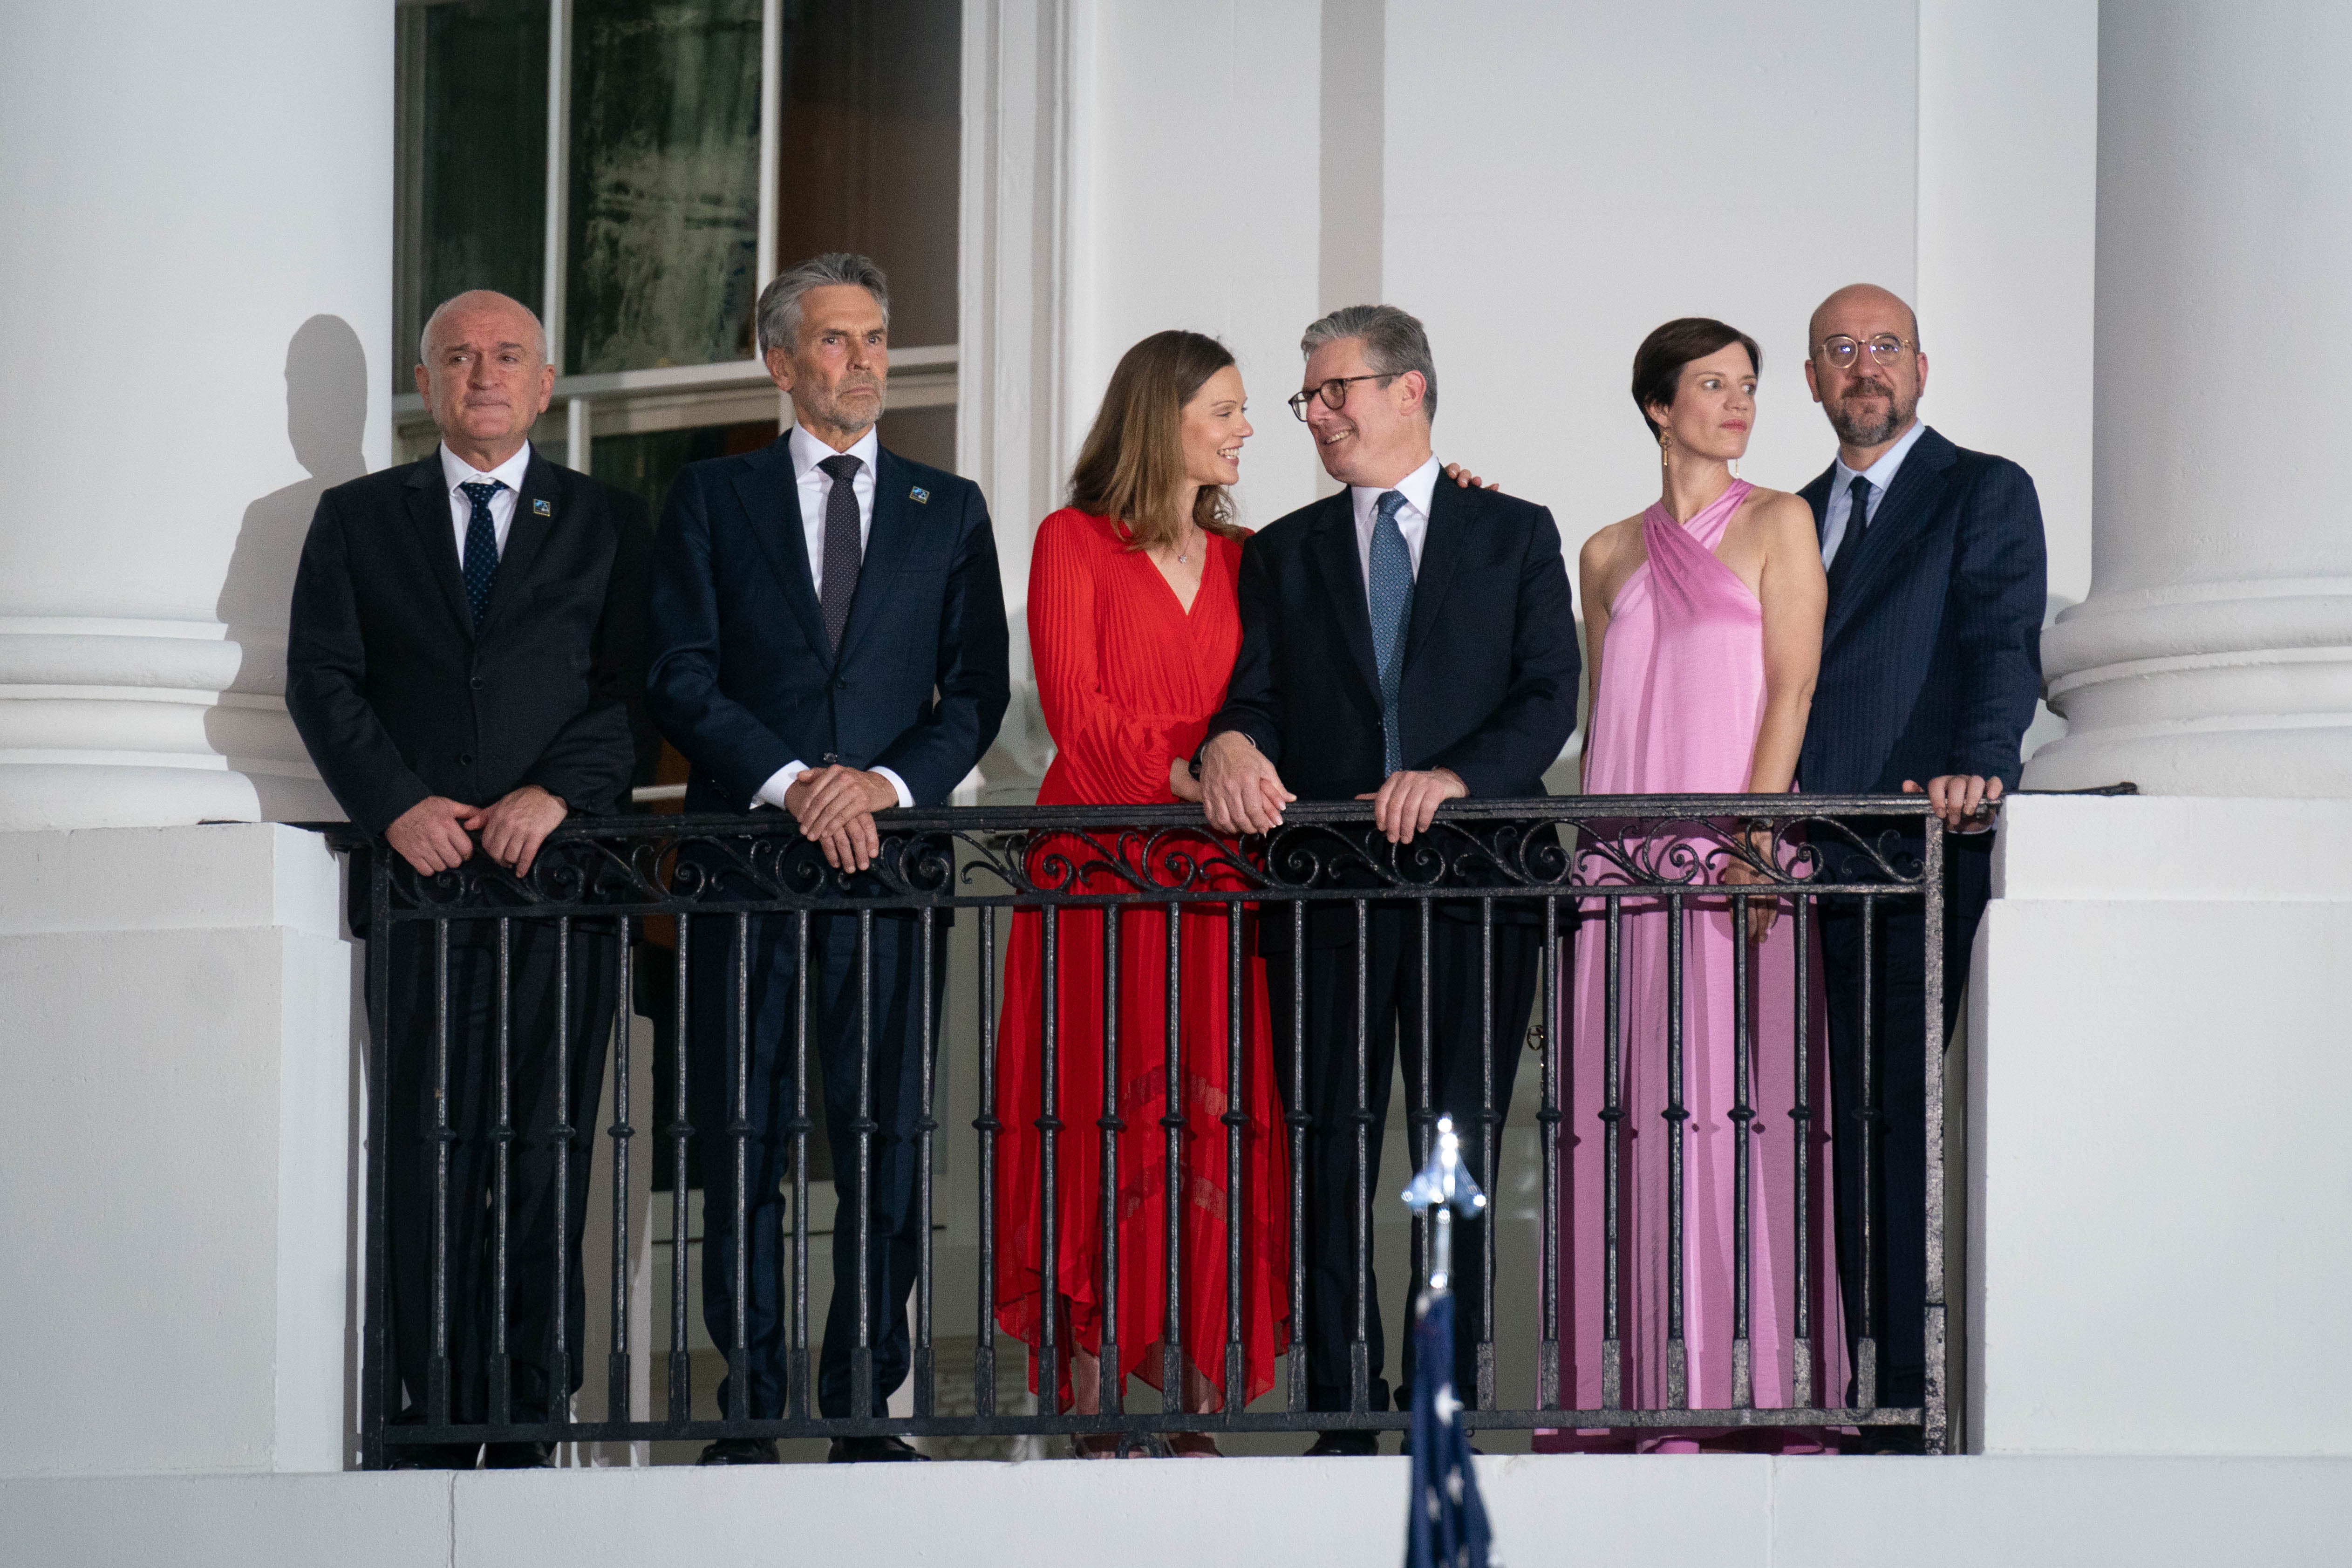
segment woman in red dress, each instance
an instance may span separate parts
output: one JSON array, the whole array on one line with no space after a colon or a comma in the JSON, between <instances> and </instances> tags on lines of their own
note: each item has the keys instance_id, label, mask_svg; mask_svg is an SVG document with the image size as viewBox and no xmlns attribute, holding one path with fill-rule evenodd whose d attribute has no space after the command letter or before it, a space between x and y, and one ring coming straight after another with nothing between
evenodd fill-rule
<instances>
[{"instance_id":1,"label":"woman in red dress","mask_svg":"<svg viewBox=\"0 0 2352 1568\"><path fill-rule=\"evenodd\" d=\"M1196 332L1164 331L1134 345L1118 365L1073 477L1070 506L1044 519L1034 545L1027 614L1043 710L1057 751L1037 794L1038 805L1165 805L1200 798L1187 766L1223 697L1241 641L1236 590L1243 539L1227 495L1249 426L1239 371L1223 345ZM1273 1068L1264 977L1253 929L1243 931L1238 1091L1231 1082L1231 904L1192 901L1179 914L1178 1065L1183 1121L1181 1162L1170 1172L1167 1129L1169 905L1127 906L1119 913L1115 1158L1117 1372L1160 1385L1168 1320L1169 1187L1176 1190L1182 1409L1206 1413L1223 1405L1228 1337L1228 1104L1243 1114L1239 1305L1245 1398L1265 1391L1289 1335L1287 1152ZM1106 1336L1104 1215L1104 915L1066 907L1056 912L1055 1215L1057 1398L1089 1415L1099 1410ZM1004 1331L1038 1348L1043 1309L1044 917L1036 909L1016 911L1007 952L1000 1049L996 1311ZM1142 832L1051 836L1031 847L1030 874L1043 885L1108 893L1183 880L1181 860L1231 851L1201 830L1148 850ZM1177 1454L1215 1456L1207 1436L1183 1432L1171 1441ZM1117 1452L1116 1438L1077 1437L1072 1452L1087 1458ZM1224 874L1197 876L1191 886L1241 891L1244 883ZM1081 870L1055 876L1055 856Z\"/></svg>"}]
</instances>

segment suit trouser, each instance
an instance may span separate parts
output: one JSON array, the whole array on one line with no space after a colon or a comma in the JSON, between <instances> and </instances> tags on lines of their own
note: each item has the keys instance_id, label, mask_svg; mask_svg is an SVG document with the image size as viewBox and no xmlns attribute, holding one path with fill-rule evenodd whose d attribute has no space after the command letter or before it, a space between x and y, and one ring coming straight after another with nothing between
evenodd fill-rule
<instances>
[{"instance_id":1,"label":"suit trouser","mask_svg":"<svg viewBox=\"0 0 2352 1568\"><path fill-rule=\"evenodd\" d=\"M1305 1318L1309 1409L1350 1408L1350 1353L1356 1325L1357 950L1351 939L1346 946L1308 946L1302 964L1287 949L1265 953L1277 1079L1287 1108L1310 1119L1304 1131ZM1420 915L1411 905L1373 904L1369 920L1364 981L1367 1066L1364 1173L1373 1222L1396 1197L1378 1178L1398 1035L1403 1034L1409 1110L1422 1116ZM1484 1003L1481 925L1432 915L1429 965L1430 1079L1433 1113L1452 1116L1469 1171L1484 1181L1487 1122L1482 1120ZM1493 1128L1506 1117L1537 983L1541 929L1497 922L1493 943ZM1466 1405L1476 1403L1475 1347L1485 1310L1486 1222L1473 1222L1453 1227L1456 1394ZM1369 1409L1390 1408L1378 1285L1369 1226L1365 1238L1363 1309ZM1290 1029L1294 986L1305 992L1305 1082L1297 1083ZM1409 1404L1413 1369L1412 1338L1406 1334L1399 1403ZM1415 1282L1426 1277L1417 1236L1412 1254Z\"/></svg>"},{"instance_id":2,"label":"suit trouser","mask_svg":"<svg viewBox=\"0 0 2352 1568\"><path fill-rule=\"evenodd\" d=\"M1869 1170L1861 1156L1867 1102L1863 1088L1862 992L1864 945L1858 904L1825 900L1820 922L1828 1005L1837 1247L1850 1365L1856 1369L1846 1397L1859 1397L1859 1342L1864 1328L1863 1285L1869 1281L1869 1323L1878 1342L1876 1404L1897 1408L1920 1405L1925 1394L1926 1097L1927 1052L1925 920L1918 902L1881 901L1872 943L1871 1083L1878 1109ZM1946 838L1948 866L1942 1039L1947 1041L1959 1005L1974 931L1989 896L1989 836ZM1864 1244L1864 1180L1868 1180L1870 1247Z\"/></svg>"},{"instance_id":3,"label":"suit trouser","mask_svg":"<svg viewBox=\"0 0 2352 1568\"><path fill-rule=\"evenodd\" d=\"M544 1421L582 1382L586 1291L581 1251L607 1043L614 1016L615 941L609 932L572 930L568 1030L558 1039L559 941L552 922L512 921L508 1081L513 1140L509 1146L506 1293L514 1420ZM499 1115L498 964L495 921L451 921L448 957L446 1303L451 1419L463 1425L488 1420L499 1262L495 1206ZM437 1039L433 925L403 921L393 934L389 982L388 1241L396 1363L413 1420L425 1418L434 1337ZM559 1268L562 1279L563 1360L558 1361L555 1301ZM564 1184L557 1184L559 1147L569 1143ZM558 1190L565 1200L561 1249L557 1244ZM568 1109L570 1139L555 1134ZM568 1058L558 1071L559 1043Z\"/></svg>"},{"instance_id":4,"label":"suit trouser","mask_svg":"<svg viewBox=\"0 0 2352 1568\"><path fill-rule=\"evenodd\" d=\"M730 1378L719 1389L722 1412L764 1420L785 1414L788 1359L783 1184L792 1152L797 959L793 916L753 918L750 932L750 1028L742 1039L744 1135L741 1145L745 1227L744 1354L747 1398L736 1403ZM920 1035L921 930L917 920L877 914L872 922L869 1206L866 1233L868 1340L874 1362L872 1415L885 1414L887 1397L907 1377L912 1358L907 1303L916 1282L919 1218L917 1203L921 1075L928 1056ZM838 1203L832 1245L834 1286L825 1319L816 1391L820 1414L837 1418L853 1414L853 1358L857 1334L861 975L857 916L827 913L811 919L808 1055L819 1070ZM733 920L704 918L693 921L689 942L689 1110L704 1174L703 1316L714 1345L731 1355L734 1339L738 1143L733 1134L739 1079ZM934 928L932 1018L936 1026L945 991L947 923L940 920Z\"/></svg>"}]
</instances>

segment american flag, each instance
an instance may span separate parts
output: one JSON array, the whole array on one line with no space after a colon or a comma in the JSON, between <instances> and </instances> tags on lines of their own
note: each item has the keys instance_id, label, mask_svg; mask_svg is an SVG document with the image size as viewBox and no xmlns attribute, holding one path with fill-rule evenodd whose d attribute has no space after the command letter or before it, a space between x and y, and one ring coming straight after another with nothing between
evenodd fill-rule
<instances>
[{"instance_id":1,"label":"american flag","mask_svg":"<svg viewBox=\"0 0 2352 1568\"><path fill-rule=\"evenodd\" d=\"M1458 1418L1462 1406L1453 1387L1454 1338L1454 1299L1450 1290L1434 1290L1422 1297L1416 1326L1416 1364L1411 1425L1411 1500L1409 1505L1406 1568L1489 1568L1492 1541L1488 1520L1478 1492L1468 1437Z\"/></svg>"},{"instance_id":2,"label":"american flag","mask_svg":"<svg viewBox=\"0 0 2352 1568\"><path fill-rule=\"evenodd\" d=\"M1463 1407L1453 1384L1454 1304L1450 1284L1452 1224L1456 1214L1474 1221L1486 1207L1485 1196L1460 1160L1459 1140L1449 1117L1440 1117L1430 1159L1403 1195L1409 1207L1434 1215L1431 1275L1416 1308L1413 1395L1409 1435L1411 1485L1408 1508L1406 1568L1488 1568L1495 1562L1488 1521L1477 1490L1468 1436L1459 1419Z\"/></svg>"}]
</instances>

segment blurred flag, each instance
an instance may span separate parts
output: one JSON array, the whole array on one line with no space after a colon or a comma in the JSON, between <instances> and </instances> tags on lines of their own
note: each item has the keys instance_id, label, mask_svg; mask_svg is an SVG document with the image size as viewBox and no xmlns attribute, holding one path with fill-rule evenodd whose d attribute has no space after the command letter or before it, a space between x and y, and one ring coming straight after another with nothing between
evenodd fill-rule
<instances>
[{"instance_id":1,"label":"blurred flag","mask_svg":"<svg viewBox=\"0 0 2352 1568\"><path fill-rule=\"evenodd\" d=\"M1486 1209L1486 1197L1461 1161L1459 1141L1450 1118L1441 1116L1429 1159L1402 1195L1407 1206L1432 1218L1430 1274L1416 1308L1412 1405L1407 1442L1411 1457L1406 1568L1488 1568L1493 1560L1491 1530L1477 1489L1467 1436L1459 1419L1463 1406L1453 1387L1454 1302L1451 1289L1451 1229L1457 1215L1474 1222Z\"/></svg>"},{"instance_id":2,"label":"blurred flag","mask_svg":"<svg viewBox=\"0 0 2352 1568\"><path fill-rule=\"evenodd\" d=\"M1453 1388L1454 1337L1454 1298L1450 1290L1433 1290L1422 1296L1416 1321L1416 1365L1410 1433L1411 1479L1406 1568L1489 1568L1492 1538L1487 1519L1477 1489L1469 1440L1458 1418L1463 1407Z\"/></svg>"}]
</instances>

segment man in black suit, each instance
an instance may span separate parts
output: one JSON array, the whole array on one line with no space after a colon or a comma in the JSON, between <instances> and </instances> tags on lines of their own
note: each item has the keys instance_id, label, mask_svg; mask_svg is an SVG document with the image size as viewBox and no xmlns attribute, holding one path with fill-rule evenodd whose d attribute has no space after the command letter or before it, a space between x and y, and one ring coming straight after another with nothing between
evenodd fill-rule
<instances>
[{"instance_id":1,"label":"man in black suit","mask_svg":"<svg viewBox=\"0 0 2352 1568\"><path fill-rule=\"evenodd\" d=\"M1265 833L1292 800L1370 800L1378 833L1399 846L1427 831L1445 799L1537 797L1575 725L1580 659L1559 536L1548 510L1496 492L1443 483L1430 439L1437 387L1422 323L1393 306L1356 306L1334 312L1307 329L1305 389L1290 402L1312 433L1326 470L1349 489L1275 521L1246 543L1238 587L1244 637L1224 707L1212 721L1199 763L1206 813L1218 831ZM1408 1093L1418 1126L1451 1115L1471 1170L1491 1183L1490 1144L1507 1111L1541 959L1540 915L1497 909L1489 1058L1482 984L1482 930L1475 902L1436 905L1427 976L1433 1105L1419 1104L1422 993L1418 917L1411 903L1374 902L1367 933L1369 1178L1377 1172L1398 1034L1405 1039ZM1290 1050L1275 1053L1286 1102L1305 1115L1307 1322L1310 1408L1350 1409L1355 1315L1356 931L1350 907L1322 905L1308 918L1306 952L1294 951L1288 920L1261 925L1273 1017L1286 1018L1303 986L1307 1029L1305 1081L1293 1083ZM1475 1345L1484 1305L1484 1226L1456 1233L1456 1389L1476 1399ZM1364 1259L1369 1407L1388 1407L1377 1285L1369 1254ZM1374 1433L1328 1431L1310 1454L1371 1454ZM1482 1118L1482 1080L1490 1060L1496 1096L1491 1127ZM1399 1399L1410 1398L1412 1351L1408 1335Z\"/></svg>"},{"instance_id":2,"label":"man in black suit","mask_svg":"<svg viewBox=\"0 0 2352 1568\"><path fill-rule=\"evenodd\" d=\"M635 500L536 455L526 437L554 384L540 322L516 300L480 290L449 300L427 321L415 377L442 436L426 458L332 488L321 497L300 559L289 622L287 705L318 769L350 818L422 875L454 870L478 854L517 877L529 872L546 836L571 813L608 814L619 808L637 762L631 711L641 688L646 519ZM514 1421L545 1421L580 1384L585 1296L580 1251L605 1044L614 1018L612 935L576 929L571 942L570 1016L560 1018L556 932L518 920L511 942L511 1144L506 1285ZM490 1320L500 1263L488 1202L498 1146L497 930L488 921L450 925L446 1258L450 1420L467 1425L494 1418ZM429 926L403 921L391 938L388 1168L394 1346L409 1422L427 1418L432 1369L436 1140L436 969ZM395 1464L472 1468L476 1445L396 1447ZM568 1080L572 1134L558 1237L558 1100ZM490 1467L547 1464L547 1444L492 1443ZM558 1268L568 1277L561 1341L553 1305Z\"/></svg>"},{"instance_id":3,"label":"man in black suit","mask_svg":"<svg viewBox=\"0 0 2352 1568\"><path fill-rule=\"evenodd\" d=\"M1913 311L1886 289L1858 284L1832 293L1811 319L1806 379L1839 437L1838 459L1802 491L1821 527L1829 588L1820 673L1798 771L1802 788L1814 794L1926 792L1944 823L1966 835L1947 841L1944 1028L1948 1035L1989 887L1989 838L1974 814L2015 784L2041 685L2039 634L2045 606L2046 563L2041 512L2032 479L2013 461L1960 448L1916 418L1929 371ZM1883 905L1871 946L1874 1078L1880 1102L1878 1169L1863 1168L1863 936L1858 909L1841 902L1822 910L1822 932L1828 990L1839 1256L1849 1340L1859 1345L1864 1280L1869 1280L1877 1349L1876 1404L1919 1406L1925 1394L1925 931L1919 908ZM1864 1427L1865 1442L1916 1449L1916 1431ZM1869 1257L1862 1244L1865 1181L1873 1226Z\"/></svg>"},{"instance_id":4,"label":"man in black suit","mask_svg":"<svg viewBox=\"0 0 2352 1568\"><path fill-rule=\"evenodd\" d=\"M916 1279L919 1092L934 1042L921 1037L923 945L914 919L881 914L872 921L870 1173L861 1171L859 893L876 890L877 811L943 804L992 742L1010 699L1007 636L991 522L976 485L881 449L876 433L887 373L887 292L883 273L866 258L829 253L786 270L761 293L756 322L765 365L794 406L795 428L759 453L690 465L671 488L652 568L650 697L656 723L689 763L688 812L780 807L799 823L801 868L845 906L811 921L810 1054L819 1061L840 1206L816 1398L824 1416L878 1415L910 1366L908 1300ZM722 1384L721 1409L754 1420L783 1415L787 1356L778 1263L793 1057L794 921L763 918L750 933L749 1078L737 1084L734 941L722 922L698 922L689 943L689 1099L706 1179L703 1289L706 1323L717 1346L733 1353L737 1093L746 1105L744 1390ZM870 1287L871 1407L854 1411L859 1258ZM922 1458L895 1437L848 1437L832 1445L834 1461ZM775 1463L773 1441L730 1438L708 1447L702 1463ZM934 935L932 1017L946 974L943 919ZM865 1235L855 1226L862 1180L871 1201Z\"/></svg>"}]
</instances>

